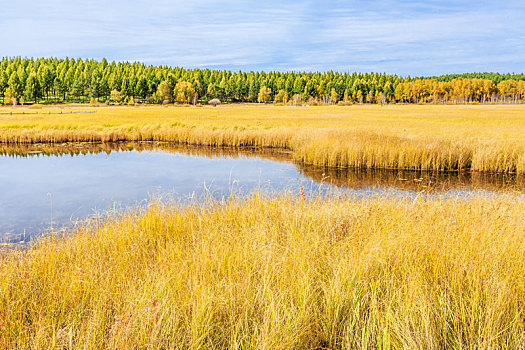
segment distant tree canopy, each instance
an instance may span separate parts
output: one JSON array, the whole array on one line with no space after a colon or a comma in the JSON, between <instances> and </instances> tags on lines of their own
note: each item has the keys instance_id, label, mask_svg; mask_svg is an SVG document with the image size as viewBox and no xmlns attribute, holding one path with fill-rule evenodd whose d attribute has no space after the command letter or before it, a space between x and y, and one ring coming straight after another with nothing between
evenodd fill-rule
<instances>
[{"instance_id":1,"label":"distant tree canopy","mask_svg":"<svg viewBox=\"0 0 525 350\"><path fill-rule=\"evenodd\" d=\"M176 67L146 65L142 63L116 62L76 59L38 58L2 58L0 62L0 97L5 105L16 101L41 103L105 101L119 103L193 103L215 99L227 102L267 102L300 104L305 103L339 104L359 103L523 103L525 99L525 74L473 73L414 78L378 73L301 72L238 72L204 69L187 69Z\"/></svg>"}]
</instances>

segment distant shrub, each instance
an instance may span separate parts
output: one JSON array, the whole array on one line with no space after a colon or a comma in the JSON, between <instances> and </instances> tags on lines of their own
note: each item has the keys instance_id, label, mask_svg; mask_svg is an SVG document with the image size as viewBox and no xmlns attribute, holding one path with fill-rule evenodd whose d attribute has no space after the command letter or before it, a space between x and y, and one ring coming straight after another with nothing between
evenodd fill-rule
<instances>
[{"instance_id":1,"label":"distant shrub","mask_svg":"<svg viewBox=\"0 0 525 350\"><path fill-rule=\"evenodd\" d=\"M153 96L147 96L145 102L148 104L154 104L155 102L155 97Z\"/></svg>"},{"instance_id":2,"label":"distant shrub","mask_svg":"<svg viewBox=\"0 0 525 350\"><path fill-rule=\"evenodd\" d=\"M221 104L221 101L218 99L213 99L208 102L209 104L214 106L215 107L220 104Z\"/></svg>"}]
</instances>

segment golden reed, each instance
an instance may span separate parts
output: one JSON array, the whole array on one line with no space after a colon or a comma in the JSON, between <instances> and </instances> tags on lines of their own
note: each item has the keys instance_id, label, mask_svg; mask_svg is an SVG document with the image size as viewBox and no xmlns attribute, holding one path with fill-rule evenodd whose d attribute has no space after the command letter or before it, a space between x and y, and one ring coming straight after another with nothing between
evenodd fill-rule
<instances>
[{"instance_id":1,"label":"golden reed","mask_svg":"<svg viewBox=\"0 0 525 350\"><path fill-rule=\"evenodd\" d=\"M115 107L100 108L93 114L0 116L0 143L118 142L123 141L163 141L193 145L280 148L291 150L296 159L305 163L323 166L427 170L438 171L468 171L525 174L525 105L486 106L395 106L307 107L301 108L270 106L242 105L215 108Z\"/></svg>"}]
</instances>

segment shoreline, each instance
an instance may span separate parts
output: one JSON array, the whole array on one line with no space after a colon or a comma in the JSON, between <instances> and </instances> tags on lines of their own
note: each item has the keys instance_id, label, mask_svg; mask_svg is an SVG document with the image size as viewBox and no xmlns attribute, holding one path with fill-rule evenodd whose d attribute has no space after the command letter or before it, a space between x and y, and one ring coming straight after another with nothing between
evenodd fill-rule
<instances>
[{"instance_id":1,"label":"shoreline","mask_svg":"<svg viewBox=\"0 0 525 350\"><path fill-rule=\"evenodd\" d=\"M525 145L520 136L520 131L525 132L525 105L505 108L498 106L476 107L454 106L444 109L439 106L399 106L386 108L363 106L358 109L335 107L322 107L299 109L247 105L224 108L166 108L162 107L134 108L106 107L93 114L68 116L29 115L10 118L0 115L0 144L17 144L83 142L169 142L182 145L241 148L246 147L277 149L291 152L295 160L305 164L333 168L356 168L431 171L446 171L525 174ZM508 115L508 121L501 116L502 112Z\"/></svg>"}]
</instances>

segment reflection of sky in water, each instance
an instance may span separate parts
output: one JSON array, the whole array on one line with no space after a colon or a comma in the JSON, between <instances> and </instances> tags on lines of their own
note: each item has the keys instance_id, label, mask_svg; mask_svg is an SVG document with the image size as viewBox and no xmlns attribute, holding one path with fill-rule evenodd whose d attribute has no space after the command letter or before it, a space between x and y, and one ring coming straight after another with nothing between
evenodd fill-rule
<instances>
[{"instance_id":1,"label":"reflection of sky in water","mask_svg":"<svg viewBox=\"0 0 525 350\"><path fill-rule=\"evenodd\" d=\"M54 224L69 223L79 218L86 218L99 212L141 204L153 197L157 197L184 201L190 198L201 198L209 193L217 198L229 195L232 191L238 194L246 193L256 189L266 192L289 191L297 194L302 185L307 195L324 194L328 191L340 191L359 198L384 194L414 197L418 194L414 191L379 186L375 187L365 186L351 189L346 187L337 188L326 183L317 182L302 174L294 164L253 157L209 157L159 151L131 151L79 155L16 157L0 156L0 240L6 233L15 234L25 232L30 235L48 228L52 217ZM444 196L473 196L473 191L452 190L435 195ZM484 194L490 192L476 192Z\"/></svg>"},{"instance_id":2,"label":"reflection of sky in water","mask_svg":"<svg viewBox=\"0 0 525 350\"><path fill-rule=\"evenodd\" d=\"M93 154L74 156L40 156L23 158L0 156L0 233L34 232L49 225L52 216L54 222L69 222L75 218L82 218L115 207L124 207L137 204L152 197L188 198L192 196L199 197L209 193L218 198L230 194L231 190L240 193L257 188L264 190L281 191L287 189L297 189L301 186L311 189L319 187L301 175L293 164L274 161L257 158L233 157L212 158L157 151L137 152L132 151Z\"/></svg>"}]
</instances>

